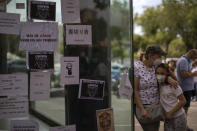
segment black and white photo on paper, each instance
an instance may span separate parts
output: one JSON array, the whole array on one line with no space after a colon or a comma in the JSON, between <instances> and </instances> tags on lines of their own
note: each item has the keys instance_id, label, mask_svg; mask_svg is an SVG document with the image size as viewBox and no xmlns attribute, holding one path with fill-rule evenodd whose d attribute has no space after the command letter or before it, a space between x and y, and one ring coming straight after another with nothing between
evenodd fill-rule
<instances>
[{"instance_id":1,"label":"black and white photo on paper","mask_svg":"<svg viewBox=\"0 0 197 131\"><path fill-rule=\"evenodd\" d=\"M29 0L29 15L30 19L37 19L42 20L55 21L56 19L56 2L40 1Z\"/></svg>"},{"instance_id":2,"label":"black and white photo on paper","mask_svg":"<svg viewBox=\"0 0 197 131\"><path fill-rule=\"evenodd\" d=\"M54 53L52 52L28 52L27 57L28 64L27 67L31 70L50 70L54 69Z\"/></svg>"},{"instance_id":3,"label":"black and white photo on paper","mask_svg":"<svg viewBox=\"0 0 197 131\"><path fill-rule=\"evenodd\" d=\"M60 84L62 85L66 85L79 84L79 57L62 57L60 61L61 61L61 69Z\"/></svg>"},{"instance_id":4,"label":"black and white photo on paper","mask_svg":"<svg viewBox=\"0 0 197 131\"><path fill-rule=\"evenodd\" d=\"M105 81L99 80L82 79L81 79L80 80L80 84L78 98L81 99L90 99L99 100L103 100L104 95Z\"/></svg>"}]
</instances>

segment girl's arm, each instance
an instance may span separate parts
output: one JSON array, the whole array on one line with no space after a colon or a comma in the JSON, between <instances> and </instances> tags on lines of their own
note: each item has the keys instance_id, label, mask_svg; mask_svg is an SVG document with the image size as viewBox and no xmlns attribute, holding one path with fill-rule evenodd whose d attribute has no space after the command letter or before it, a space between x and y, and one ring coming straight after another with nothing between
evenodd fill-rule
<instances>
[{"instance_id":1,"label":"girl's arm","mask_svg":"<svg viewBox=\"0 0 197 131\"><path fill-rule=\"evenodd\" d=\"M171 119L174 113L178 111L180 109L186 104L186 100L183 94L182 94L177 97L179 101L175 107L173 108L168 112L167 111L166 119Z\"/></svg>"},{"instance_id":2,"label":"girl's arm","mask_svg":"<svg viewBox=\"0 0 197 131\"><path fill-rule=\"evenodd\" d=\"M142 116L146 118L151 118L151 117L147 111L145 109L141 101L139 94L139 78L138 77L134 77L134 95L136 104L140 110Z\"/></svg>"}]
</instances>

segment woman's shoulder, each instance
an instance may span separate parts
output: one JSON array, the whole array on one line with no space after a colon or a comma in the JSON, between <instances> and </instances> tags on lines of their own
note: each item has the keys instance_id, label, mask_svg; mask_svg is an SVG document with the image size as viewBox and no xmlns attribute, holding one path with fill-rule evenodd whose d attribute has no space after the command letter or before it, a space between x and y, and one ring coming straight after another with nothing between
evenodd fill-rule
<instances>
[{"instance_id":1,"label":"woman's shoulder","mask_svg":"<svg viewBox=\"0 0 197 131\"><path fill-rule=\"evenodd\" d=\"M139 60L138 60L134 62L134 66L135 68L142 67L143 66L143 62Z\"/></svg>"}]
</instances>

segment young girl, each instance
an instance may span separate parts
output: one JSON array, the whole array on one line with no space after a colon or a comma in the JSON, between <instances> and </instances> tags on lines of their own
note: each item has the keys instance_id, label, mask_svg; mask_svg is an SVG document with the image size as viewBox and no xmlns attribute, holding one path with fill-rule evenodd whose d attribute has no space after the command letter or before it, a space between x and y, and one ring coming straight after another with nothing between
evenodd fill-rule
<instances>
[{"instance_id":1,"label":"young girl","mask_svg":"<svg viewBox=\"0 0 197 131\"><path fill-rule=\"evenodd\" d=\"M166 65L162 63L162 64L159 65L156 70L156 76L158 80L158 82L160 86L160 102L165 111L166 115L166 119L164 123L164 130L167 131L186 131L186 116L183 108L181 108L185 105L186 101L181 88L180 87L176 88L173 87L165 82L166 77L170 75L167 65Z\"/></svg>"}]
</instances>

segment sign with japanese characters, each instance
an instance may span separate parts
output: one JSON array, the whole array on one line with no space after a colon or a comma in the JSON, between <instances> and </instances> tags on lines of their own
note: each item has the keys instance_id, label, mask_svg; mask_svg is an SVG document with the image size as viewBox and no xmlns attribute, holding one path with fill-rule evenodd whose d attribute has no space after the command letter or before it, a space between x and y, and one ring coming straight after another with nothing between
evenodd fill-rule
<instances>
[{"instance_id":1,"label":"sign with japanese characters","mask_svg":"<svg viewBox=\"0 0 197 131\"><path fill-rule=\"evenodd\" d=\"M31 101L40 100L48 100L50 96L50 72L31 72L30 75L30 99Z\"/></svg>"},{"instance_id":2,"label":"sign with japanese characters","mask_svg":"<svg viewBox=\"0 0 197 131\"><path fill-rule=\"evenodd\" d=\"M105 109L97 110L96 113L97 119L97 123L98 131L114 131L114 124L113 109L111 108L107 108L109 109Z\"/></svg>"},{"instance_id":3,"label":"sign with japanese characters","mask_svg":"<svg viewBox=\"0 0 197 131\"><path fill-rule=\"evenodd\" d=\"M34 51L53 51L57 49L58 39L58 27L57 23L37 22L36 23L26 22L27 23L22 23L21 30L20 41L19 50Z\"/></svg>"},{"instance_id":4,"label":"sign with japanese characters","mask_svg":"<svg viewBox=\"0 0 197 131\"><path fill-rule=\"evenodd\" d=\"M6 10L7 0L0 0L0 12L6 12Z\"/></svg>"},{"instance_id":5,"label":"sign with japanese characters","mask_svg":"<svg viewBox=\"0 0 197 131\"><path fill-rule=\"evenodd\" d=\"M4 13L0 12L0 33L5 34L14 34L18 35L19 33L20 20L20 16L19 14L9 13Z\"/></svg>"},{"instance_id":6,"label":"sign with japanese characters","mask_svg":"<svg viewBox=\"0 0 197 131\"><path fill-rule=\"evenodd\" d=\"M78 98L81 99L88 99L103 100L104 95L105 81L97 80L81 79L80 80L80 84Z\"/></svg>"},{"instance_id":7,"label":"sign with japanese characters","mask_svg":"<svg viewBox=\"0 0 197 131\"><path fill-rule=\"evenodd\" d=\"M79 57L62 57L61 60L61 74L60 81L61 85L66 85L79 84Z\"/></svg>"},{"instance_id":8,"label":"sign with japanese characters","mask_svg":"<svg viewBox=\"0 0 197 131\"><path fill-rule=\"evenodd\" d=\"M28 52L27 60L28 62L28 68L32 70L50 70L54 69L54 53L52 52Z\"/></svg>"},{"instance_id":9,"label":"sign with japanese characters","mask_svg":"<svg viewBox=\"0 0 197 131\"><path fill-rule=\"evenodd\" d=\"M11 120L10 129L10 131L39 131L39 125L36 121L32 120Z\"/></svg>"},{"instance_id":10,"label":"sign with japanese characters","mask_svg":"<svg viewBox=\"0 0 197 131\"><path fill-rule=\"evenodd\" d=\"M66 25L66 44L69 45L91 45L92 43L92 32L91 25Z\"/></svg>"},{"instance_id":11,"label":"sign with japanese characters","mask_svg":"<svg viewBox=\"0 0 197 131\"><path fill-rule=\"evenodd\" d=\"M62 16L62 23L80 23L80 4L79 0L61 0L61 4Z\"/></svg>"},{"instance_id":12,"label":"sign with japanese characters","mask_svg":"<svg viewBox=\"0 0 197 131\"><path fill-rule=\"evenodd\" d=\"M0 96L9 96L24 95L28 95L28 78L27 74L1 74L0 77Z\"/></svg>"},{"instance_id":13,"label":"sign with japanese characters","mask_svg":"<svg viewBox=\"0 0 197 131\"><path fill-rule=\"evenodd\" d=\"M29 13L28 11L30 19L37 19L42 20L55 21L56 19L56 2L52 2L42 1L29 0Z\"/></svg>"},{"instance_id":14,"label":"sign with japanese characters","mask_svg":"<svg viewBox=\"0 0 197 131\"><path fill-rule=\"evenodd\" d=\"M3 118L9 118L22 117L26 117L28 114L28 99L26 98L20 97L16 97L18 98L1 98L0 101L0 119Z\"/></svg>"},{"instance_id":15,"label":"sign with japanese characters","mask_svg":"<svg viewBox=\"0 0 197 131\"><path fill-rule=\"evenodd\" d=\"M54 127L50 127L50 131L76 131L76 125L68 125L66 126L60 126Z\"/></svg>"}]
</instances>

